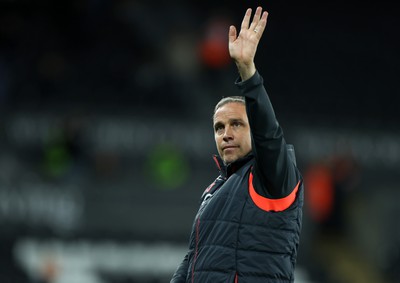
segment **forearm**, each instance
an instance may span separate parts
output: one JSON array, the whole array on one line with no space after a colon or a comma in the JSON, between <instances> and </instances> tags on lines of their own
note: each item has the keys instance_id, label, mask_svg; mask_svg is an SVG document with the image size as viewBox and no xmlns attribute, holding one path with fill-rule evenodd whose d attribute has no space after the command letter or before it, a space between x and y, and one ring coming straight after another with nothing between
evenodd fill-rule
<instances>
[{"instance_id":1,"label":"forearm","mask_svg":"<svg viewBox=\"0 0 400 283\"><path fill-rule=\"evenodd\" d=\"M269 139L277 139L276 132L279 131L280 127L276 118L274 110L263 84L264 83L263 79L258 72L255 71L253 75L246 80L236 81L236 84L243 95L246 99L246 108L253 136L258 137L256 136L266 137Z\"/></svg>"}]
</instances>

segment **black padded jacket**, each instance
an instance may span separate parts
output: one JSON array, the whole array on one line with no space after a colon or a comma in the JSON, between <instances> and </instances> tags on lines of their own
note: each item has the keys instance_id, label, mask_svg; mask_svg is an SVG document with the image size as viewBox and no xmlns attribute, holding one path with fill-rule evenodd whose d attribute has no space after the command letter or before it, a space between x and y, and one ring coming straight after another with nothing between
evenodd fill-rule
<instances>
[{"instance_id":1,"label":"black padded jacket","mask_svg":"<svg viewBox=\"0 0 400 283\"><path fill-rule=\"evenodd\" d=\"M301 228L303 200L303 183L301 175L296 165L293 146L286 144L282 129L278 123L271 103L264 87L262 78L258 72L251 78L243 82L237 81L236 84L246 100L246 108L251 131L252 143L252 153L245 157L225 166L218 157L214 157L220 172L218 178L206 189L201 198L201 204L193 224L189 245L189 251L173 276L171 283L188 282L214 283L245 282L253 283L264 282L294 282L294 273Z\"/></svg>"}]
</instances>

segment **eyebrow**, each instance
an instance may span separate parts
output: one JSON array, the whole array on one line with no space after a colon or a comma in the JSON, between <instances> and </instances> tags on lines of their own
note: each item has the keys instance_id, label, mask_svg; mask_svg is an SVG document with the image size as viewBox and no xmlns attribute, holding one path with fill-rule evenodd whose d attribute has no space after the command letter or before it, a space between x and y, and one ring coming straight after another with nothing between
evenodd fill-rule
<instances>
[{"instance_id":1,"label":"eyebrow","mask_svg":"<svg viewBox=\"0 0 400 283\"><path fill-rule=\"evenodd\" d=\"M229 121L230 123L237 122L244 123L244 120L239 118L233 118L235 119L230 119Z\"/></svg>"},{"instance_id":2,"label":"eyebrow","mask_svg":"<svg viewBox=\"0 0 400 283\"><path fill-rule=\"evenodd\" d=\"M228 122L230 124L235 122L244 123L244 120L239 118L231 118L233 119L229 119ZM223 123L219 121L214 124L214 128L218 127L216 126L224 125L224 123Z\"/></svg>"}]
</instances>

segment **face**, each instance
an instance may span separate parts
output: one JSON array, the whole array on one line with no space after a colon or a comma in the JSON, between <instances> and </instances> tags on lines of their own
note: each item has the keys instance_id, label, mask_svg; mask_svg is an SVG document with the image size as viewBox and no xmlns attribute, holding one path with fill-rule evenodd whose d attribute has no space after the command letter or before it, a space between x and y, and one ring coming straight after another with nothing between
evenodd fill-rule
<instances>
[{"instance_id":1,"label":"face","mask_svg":"<svg viewBox=\"0 0 400 283\"><path fill-rule=\"evenodd\" d=\"M218 152L225 164L231 163L247 155L251 150L251 142L250 129L245 106L243 103L235 102L230 102L218 108L214 115L214 132L215 140Z\"/></svg>"}]
</instances>

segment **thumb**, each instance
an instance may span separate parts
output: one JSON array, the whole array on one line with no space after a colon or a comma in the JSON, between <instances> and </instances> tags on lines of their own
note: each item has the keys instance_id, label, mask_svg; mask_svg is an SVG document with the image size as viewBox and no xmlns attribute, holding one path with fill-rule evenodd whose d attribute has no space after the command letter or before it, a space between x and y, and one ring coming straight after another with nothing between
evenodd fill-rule
<instances>
[{"instance_id":1,"label":"thumb","mask_svg":"<svg viewBox=\"0 0 400 283\"><path fill-rule=\"evenodd\" d=\"M237 32L235 26L231 25L229 29L229 43L233 43L236 40L237 36Z\"/></svg>"}]
</instances>

